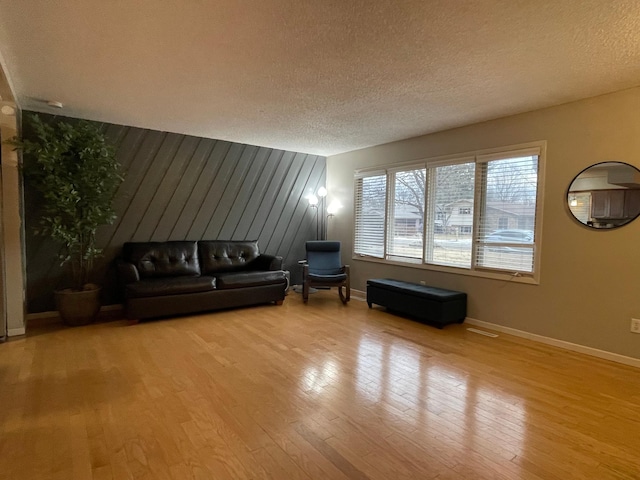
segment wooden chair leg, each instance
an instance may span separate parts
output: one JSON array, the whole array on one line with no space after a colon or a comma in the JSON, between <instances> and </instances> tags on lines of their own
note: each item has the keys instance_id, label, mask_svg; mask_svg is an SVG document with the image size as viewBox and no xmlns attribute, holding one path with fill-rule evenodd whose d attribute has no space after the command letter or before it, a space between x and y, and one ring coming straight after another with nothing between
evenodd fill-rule
<instances>
[{"instance_id":1,"label":"wooden chair leg","mask_svg":"<svg viewBox=\"0 0 640 480\"><path fill-rule=\"evenodd\" d=\"M303 264L303 276L302 280L303 284L302 292L303 300L304 303L307 303L309 295L309 283L308 274L309 268L307 264Z\"/></svg>"},{"instance_id":2,"label":"wooden chair leg","mask_svg":"<svg viewBox=\"0 0 640 480\"><path fill-rule=\"evenodd\" d=\"M344 283L345 288L346 292L346 302L350 301L350 268L349 264L344 266L344 271L346 274L346 279Z\"/></svg>"},{"instance_id":3,"label":"wooden chair leg","mask_svg":"<svg viewBox=\"0 0 640 480\"><path fill-rule=\"evenodd\" d=\"M338 288L340 298L342 302L342 303L346 305L349 300L343 293L343 287L341 284Z\"/></svg>"}]
</instances>

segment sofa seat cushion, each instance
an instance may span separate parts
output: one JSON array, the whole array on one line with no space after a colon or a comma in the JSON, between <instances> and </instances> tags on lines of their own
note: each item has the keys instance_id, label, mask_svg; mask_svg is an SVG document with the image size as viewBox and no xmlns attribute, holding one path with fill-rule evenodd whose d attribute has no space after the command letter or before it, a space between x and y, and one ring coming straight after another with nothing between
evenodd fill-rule
<instances>
[{"instance_id":1,"label":"sofa seat cushion","mask_svg":"<svg viewBox=\"0 0 640 480\"><path fill-rule=\"evenodd\" d=\"M179 276L143 280L126 285L125 294L127 298L134 298L149 297L195 293L211 291L216 289L216 278L205 276L195 276L193 277Z\"/></svg>"},{"instance_id":2,"label":"sofa seat cushion","mask_svg":"<svg viewBox=\"0 0 640 480\"><path fill-rule=\"evenodd\" d=\"M277 284L279 283L286 284L286 276L284 271L279 270L277 271L252 271L233 273L224 273L217 275L217 288L221 290L256 286Z\"/></svg>"}]
</instances>

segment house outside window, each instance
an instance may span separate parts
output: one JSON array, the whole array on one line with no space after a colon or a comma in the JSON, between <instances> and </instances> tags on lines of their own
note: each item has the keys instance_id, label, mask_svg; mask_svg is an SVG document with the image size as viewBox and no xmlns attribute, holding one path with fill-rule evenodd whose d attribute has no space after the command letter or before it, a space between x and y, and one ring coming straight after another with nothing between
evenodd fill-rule
<instances>
[{"instance_id":1,"label":"house outside window","mask_svg":"<svg viewBox=\"0 0 640 480\"><path fill-rule=\"evenodd\" d=\"M411 264L418 267L492 277L517 272L519 281L524 276L538 282L539 240L535 234L541 222L541 209L539 203L543 175L544 141L526 146L426 160L403 167L392 166L372 172L357 172L355 180L356 207L354 257L392 263Z\"/></svg>"}]
</instances>

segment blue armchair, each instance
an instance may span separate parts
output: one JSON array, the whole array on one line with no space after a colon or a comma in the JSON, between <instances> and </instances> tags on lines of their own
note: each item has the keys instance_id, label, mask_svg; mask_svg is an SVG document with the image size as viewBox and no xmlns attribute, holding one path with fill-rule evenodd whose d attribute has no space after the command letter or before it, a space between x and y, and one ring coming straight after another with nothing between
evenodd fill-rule
<instances>
[{"instance_id":1,"label":"blue armchair","mask_svg":"<svg viewBox=\"0 0 640 480\"><path fill-rule=\"evenodd\" d=\"M345 305L350 299L350 288L349 265L342 265L340 249L341 245L339 241L306 241L306 261L303 265L303 300L306 304L308 300L309 292L310 287L337 287L341 301ZM343 294L343 287L345 291Z\"/></svg>"}]
</instances>

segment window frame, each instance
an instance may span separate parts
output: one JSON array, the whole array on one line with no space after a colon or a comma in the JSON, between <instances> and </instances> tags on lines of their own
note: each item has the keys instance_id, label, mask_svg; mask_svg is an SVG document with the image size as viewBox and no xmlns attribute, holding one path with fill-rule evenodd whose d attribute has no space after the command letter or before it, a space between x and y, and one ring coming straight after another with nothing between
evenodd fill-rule
<instances>
[{"instance_id":1,"label":"window frame","mask_svg":"<svg viewBox=\"0 0 640 480\"><path fill-rule=\"evenodd\" d=\"M357 170L354 176L354 219L352 260L413 268L501 280L538 285L540 281L541 272L542 238L545 181L546 147L547 141L544 140L526 143L427 158ZM538 155L538 169L536 198L532 272L517 272L483 267L476 264L476 240L478 236L480 210L482 206L482 174L480 166L494 159L512 158L532 155ZM385 204L389 207L395 173L410 170L414 168L426 168L425 197L422 259L416 263L388 259L387 245L389 230L388 222L389 220L388 211L385 219L383 253L382 258L372 257L355 253L355 239L357 180L363 177L386 172L387 178ZM471 158L476 165L472 234L471 268L467 268L426 263L427 231L427 206L430 180L429 171L430 167L469 162Z\"/></svg>"}]
</instances>

